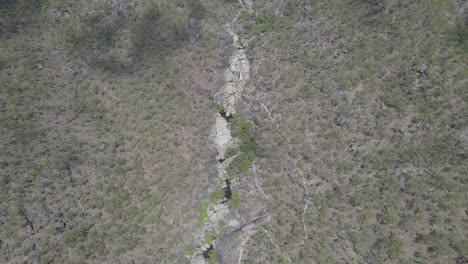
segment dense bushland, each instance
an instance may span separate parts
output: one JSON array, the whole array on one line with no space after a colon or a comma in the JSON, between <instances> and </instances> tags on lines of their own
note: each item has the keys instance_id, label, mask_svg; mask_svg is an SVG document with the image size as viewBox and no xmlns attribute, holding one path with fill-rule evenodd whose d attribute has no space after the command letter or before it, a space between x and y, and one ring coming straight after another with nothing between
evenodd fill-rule
<instances>
[{"instance_id":1,"label":"dense bushland","mask_svg":"<svg viewBox=\"0 0 468 264\"><path fill-rule=\"evenodd\" d=\"M467 244L465 203L466 175L466 68L466 6L460 1L311 1L255 1L256 17L244 17L245 35L249 37L249 56L252 63L251 92L246 96L248 109L243 115L256 121L257 144L261 154L256 161L264 191L273 197L265 199L276 216L263 232L258 232L249 243L254 250L244 260L275 262L307 262L311 259L321 262L389 262L407 263L420 262L453 263L466 261ZM273 21L280 21L289 27L274 26ZM307 181L304 188L302 173ZM282 246L280 251L274 243Z\"/></svg>"},{"instance_id":2,"label":"dense bushland","mask_svg":"<svg viewBox=\"0 0 468 264\"><path fill-rule=\"evenodd\" d=\"M212 102L209 97L221 71L221 58L215 49L222 49L221 22L209 12L224 12L220 3L204 3L197 1L4 1L0 4L1 28L0 50L0 127L2 134L0 143L0 263L34 262L44 263L131 262L147 263L184 260L185 246L191 242L191 231L196 225L196 213L193 209L215 171L210 170L215 153L206 144L211 123Z\"/></svg>"}]
</instances>

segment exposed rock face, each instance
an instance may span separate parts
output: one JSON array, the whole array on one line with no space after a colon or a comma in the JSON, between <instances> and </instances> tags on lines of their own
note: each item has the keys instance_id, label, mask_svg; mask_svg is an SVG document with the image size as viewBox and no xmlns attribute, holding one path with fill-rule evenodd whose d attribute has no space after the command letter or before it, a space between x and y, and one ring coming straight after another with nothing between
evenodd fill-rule
<instances>
[{"instance_id":1,"label":"exposed rock face","mask_svg":"<svg viewBox=\"0 0 468 264\"><path fill-rule=\"evenodd\" d=\"M224 105L226 115L228 116L236 112L235 108L250 76L250 65L246 55L246 52L239 37L235 32L235 26L240 15L240 11L239 13L232 22L226 25L226 30L233 40L232 44L236 49L229 59L229 66L225 72L225 79L226 83L217 96L219 104ZM240 0L242 7L241 11L253 12L252 9L252 1Z\"/></svg>"},{"instance_id":2,"label":"exposed rock face","mask_svg":"<svg viewBox=\"0 0 468 264\"><path fill-rule=\"evenodd\" d=\"M238 239L241 234L242 230L237 230L235 231L227 234L221 237L217 242L216 246L220 253L219 263L236 263L238 260L240 252L241 243L242 242Z\"/></svg>"},{"instance_id":3,"label":"exposed rock face","mask_svg":"<svg viewBox=\"0 0 468 264\"><path fill-rule=\"evenodd\" d=\"M222 93L223 93L222 104L225 106L227 115L231 114L236 112L235 107L245 87L245 85L249 77L250 66L244 49L238 49L230 59L230 67L225 71L226 84L223 88ZM239 42L234 38L235 39L234 43Z\"/></svg>"},{"instance_id":4,"label":"exposed rock face","mask_svg":"<svg viewBox=\"0 0 468 264\"><path fill-rule=\"evenodd\" d=\"M229 65L224 74L225 80L225 84L216 96L217 103L224 106L224 111L215 114L215 125L212 134L212 138L218 149L218 155L216 156L218 176L220 184L219 189L224 191L224 196L221 200L209 205L207 209L208 215L201 231L195 232L194 237L199 240L199 245L191 259L191 264L197 264L206 263L210 256L210 252L216 249L219 253L219 263L236 263L240 258L240 252L242 252L242 244L240 235L244 233L243 228L238 227L246 221L230 209L226 201L231 198L231 184L236 184L228 180L226 170L233 158L225 159L225 152L228 147L234 144L234 140L231 134L229 121L236 110L237 103L240 98L249 78L250 67L245 50L241 43L239 36L234 32L235 25L242 11L252 12L252 4L250 0L238 0L242 8L233 20L226 25L226 30L233 40L232 44L235 49L229 60ZM222 221L226 224L224 230L235 229L215 240L211 244L207 244L205 240L205 235L220 234Z\"/></svg>"},{"instance_id":5,"label":"exposed rock face","mask_svg":"<svg viewBox=\"0 0 468 264\"><path fill-rule=\"evenodd\" d=\"M191 263L194 264L205 264L206 262L202 254L198 254L192 258Z\"/></svg>"},{"instance_id":6,"label":"exposed rock face","mask_svg":"<svg viewBox=\"0 0 468 264\"><path fill-rule=\"evenodd\" d=\"M231 135L230 130L228 126L228 122L221 115L217 114L216 115L215 132L214 136L214 140L216 145L218 149L218 155L217 159L224 159L224 156L226 148L231 144L233 139Z\"/></svg>"}]
</instances>

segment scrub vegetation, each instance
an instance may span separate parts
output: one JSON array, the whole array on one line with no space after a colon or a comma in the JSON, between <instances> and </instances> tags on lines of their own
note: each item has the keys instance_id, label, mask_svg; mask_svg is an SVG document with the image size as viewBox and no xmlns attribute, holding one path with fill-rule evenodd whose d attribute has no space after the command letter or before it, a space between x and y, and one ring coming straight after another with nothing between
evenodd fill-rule
<instances>
[{"instance_id":1,"label":"scrub vegetation","mask_svg":"<svg viewBox=\"0 0 468 264\"><path fill-rule=\"evenodd\" d=\"M253 13L243 12L236 25L250 63L250 79L229 122L236 145L226 150L226 158L233 158L227 170L230 179L237 181L228 206L239 214L242 224L263 214L268 221L259 221L242 243L241 263L468 263L467 168L468 6L463 0L253 0ZM187 263L196 248L192 234L206 223L208 204L224 197L218 187L216 153L210 138L216 109L221 113L225 108L214 103L215 94L222 86L232 43L223 27L241 7L236 1L180 0L2 0L0 10L0 263ZM220 244L233 228L223 220L223 232L200 237L215 244L208 261L215 264L223 260Z\"/></svg>"},{"instance_id":2,"label":"scrub vegetation","mask_svg":"<svg viewBox=\"0 0 468 264\"><path fill-rule=\"evenodd\" d=\"M307 263L309 259L321 263L464 263L467 255L466 174L467 125L466 121L467 67L466 35L468 13L465 1L388 1L384 0L372 1L263 1L254 1L256 17L244 17L245 34L252 37L248 44L249 57L252 62L251 91L245 97L250 110L240 114L256 122L257 144L261 154L256 161L263 190L272 197L265 199L275 217L265 226L266 232L257 232L249 241L245 248L256 248L244 257L244 261L278 263ZM280 17L288 27L276 27L266 17ZM282 245L279 250L274 244Z\"/></svg>"},{"instance_id":3,"label":"scrub vegetation","mask_svg":"<svg viewBox=\"0 0 468 264\"><path fill-rule=\"evenodd\" d=\"M210 114L213 104L209 96L214 90L222 72L223 21L217 14L223 14L222 3L194 1L98 1L13 0L0 2L0 132L0 263L132 263L152 263L186 261L184 254L191 240L191 232L197 224L197 207L199 196L210 183L211 161L215 154L206 144L212 122Z\"/></svg>"}]
</instances>

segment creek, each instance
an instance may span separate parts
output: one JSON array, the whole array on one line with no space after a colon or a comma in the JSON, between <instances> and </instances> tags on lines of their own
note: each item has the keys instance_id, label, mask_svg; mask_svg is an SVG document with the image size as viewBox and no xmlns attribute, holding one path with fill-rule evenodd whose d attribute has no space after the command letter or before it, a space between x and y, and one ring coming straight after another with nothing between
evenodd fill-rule
<instances>
[{"instance_id":1,"label":"creek","mask_svg":"<svg viewBox=\"0 0 468 264\"><path fill-rule=\"evenodd\" d=\"M200 230L193 235L199 239L199 245L196 249L191 257L191 264L205 264L210 261L211 252L215 251L217 239L210 239L211 244L206 241L206 237L220 234L223 228L237 229L240 226L239 215L230 208L228 201L232 198L233 192L232 187L236 185L236 180L229 180L226 170L234 157L226 158L225 153L228 148L235 145L234 139L231 134L231 127L230 122L233 116L236 112L236 107L242 95L244 89L249 78L250 66L245 49L239 36L236 32L236 24L242 12L252 12L252 4L251 0L239 0L241 8L231 22L225 25L226 31L231 36L234 50L229 59L229 67L225 70L224 75L225 82L222 88L218 92L216 96L216 103L223 106L223 110L214 113L215 123L211 136L217 148L218 152L216 159L219 189L223 191L223 196L221 200L210 203L207 209L207 216ZM225 228L222 222L228 225Z\"/></svg>"}]
</instances>

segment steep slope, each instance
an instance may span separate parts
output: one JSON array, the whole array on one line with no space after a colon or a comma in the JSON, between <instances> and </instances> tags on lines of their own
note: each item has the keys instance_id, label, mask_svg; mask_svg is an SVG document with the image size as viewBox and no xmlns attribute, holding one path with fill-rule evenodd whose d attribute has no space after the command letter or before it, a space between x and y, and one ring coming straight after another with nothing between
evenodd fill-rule
<instances>
[{"instance_id":1,"label":"steep slope","mask_svg":"<svg viewBox=\"0 0 468 264\"><path fill-rule=\"evenodd\" d=\"M194 238L198 243L191 257L191 263L232 263L241 262L245 243L254 231L258 225L270 219L269 215L259 211L260 205L259 201L248 206L242 206L243 212L239 210L241 200L252 199L251 195L256 195L244 187L253 181L246 178L255 159L255 140L250 133L251 122L241 120L236 110L238 102L242 100L242 95L250 76L250 66L246 55L246 51L242 44L242 40L236 32L238 28L237 22L243 12L252 13L252 3L248 1L239 1L240 7L232 21L226 24L226 30L232 39L231 49L232 53L229 57L229 64L224 74L224 84L215 95L218 109L214 117L216 121L211 136L217 147L218 153L216 157L218 176L218 190L211 193L210 199L201 201L198 208L199 216L199 223L198 230L194 231ZM252 220L247 217L257 214Z\"/></svg>"},{"instance_id":2,"label":"steep slope","mask_svg":"<svg viewBox=\"0 0 468 264\"><path fill-rule=\"evenodd\" d=\"M251 84L246 88L241 114L253 120L261 155L257 159L257 178L265 193L271 196L269 210L271 221L247 243L248 253L244 255L244 262L297 263L382 263L386 262L405 263L465 263L467 254L466 175L467 128L466 123L467 75L466 30L467 22L466 1L254 1L255 16L244 14L244 37L248 40L248 56L251 63Z\"/></svg>"},{"instance_id":3,"label":"steep slope","mask_svg":"<svg viewBox=\"0 0 468 264\"><path fill-rule=\"evenodd\" d=\"M119 0L8 0L0 2L0 263L467 263L468 250L466 152L468 145L467 113L468 71L468 4L461 0Z\"/></svg>"},{"instance_id":4,"label":"steep slope","mask_svg":"<svg viewBox=\"0 0 468 264\"><path fill-rule=\"evenodd\" d=\"M222 80L224 20L216 18L224 10L219 3L204 3L193 1L58 1L8 1L1 4L1 48L0 127L2 134L0 141L0 263L131 263L186 262L186 246L191 242L191 232L197 224L195 208L200 194L211 185L210 178L216 177L215 162L216 150L213 145L207 144L216 107L210 98Z\"/></svg>"}]
</instances>

